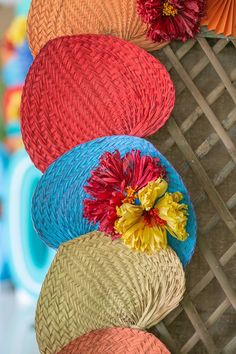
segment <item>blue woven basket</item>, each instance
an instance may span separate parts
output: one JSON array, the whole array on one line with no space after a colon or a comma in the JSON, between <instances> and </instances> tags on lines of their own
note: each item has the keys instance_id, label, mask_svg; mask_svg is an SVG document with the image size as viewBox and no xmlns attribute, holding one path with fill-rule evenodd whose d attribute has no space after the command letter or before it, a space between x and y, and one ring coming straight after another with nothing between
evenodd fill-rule
<instances>
[{"instance_id":1,"label":"blue woven basket","mask_svg":"<svg viewBox=\"0 0 236 354\"><path fill-rule=\"evenodd\" d=\"M79 236L98 229L98 225L90 224L83 216L83 200L89 197L83 188L86 184L91 172L98 166L101 155L106 151L113 152L118 149L122 156L133 149L141 151L142 155L151 155L149 156L160 158L162 164L166 169L169 180L169 192L181 191L184 197L183 202L189 205L188 211L189 215L188 220L187 229L189 236L186 241L179 241L168 234L168 243L176 252L185 266L190 260L194 250L196 241L196 217L187 191L181 178L172 166L151 143L141 138L126 136L109 136L111 137L100 138L80 145L74 148L51 164L38 183L33 199L32 212L34 225L41 238L51 247L56 248L62 243Z\"/></svg>"}]
</instances>

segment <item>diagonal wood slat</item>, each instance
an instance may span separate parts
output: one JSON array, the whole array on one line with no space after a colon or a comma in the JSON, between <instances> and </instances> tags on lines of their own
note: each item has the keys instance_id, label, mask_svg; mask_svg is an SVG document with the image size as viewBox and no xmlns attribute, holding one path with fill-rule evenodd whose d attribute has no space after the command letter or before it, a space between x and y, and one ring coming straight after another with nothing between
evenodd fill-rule
<instances>
[{"instance_id":1,"label":"diagonal wood slat","mask_svg":"<svg viewBox=\"0 0 236 354\"><path fill-rule=\"evenodd\" d=\"M192 323L196 331L196 332L201 339L205 345L207 349L210 354L216 354L220 353L208 332L206 327L199 315L191 300L188 296L185 296L184 301L183 299L182 305L185 311Z\"/></svg>"},{"instance_id":2,"label":"diagonal wood slat","mask_svg":"<svg viewBox=\"0 0 236 354\"><path fill-rule=\"evenodd\" d=\"M224 129L211 108L195 84L194 84L189 75L175 55L173 51L170 46L166 46L163 50L166 55L173 65L178 73L180 77L182 77L187 87L199 105L201 106L204 113L224 144L234 162L236 163L236 149L234 144L230 137Z\"/></svg>"},{"instance_id":3,"label":"diagonal wood slat","mask_svg":"<svg viewBox=\"0 0 236 354\"><path fill-rule=\"evenodd\" d=\"M236 89L232 84L230 79L227 74L222 65L215 54L211 49L206 39L204 38L199 38L198 41L200 45L204 51L211 62L217 73L221 79L232 98L235 104L236 104Z\"/></svg>"},{"instance_id":4,"label":"diagonal wood slat","mask_svg":"<svg viewBox=\"0 0 236 354\"><path fill-rule=\"evenodd\" d=\"M212 202L222 219L233 234L236 239L236 221L228 209L226 205L212 183L204 169L191 148L187 141L182 134L173 117L167 122L167 127L171 135L175 140L178 146L186 158L189 164L195 173L196 176L199 180Z\"/></svg>"},{"instance_id":5,"label":"diagonal wood slat","mask_svg":"<svg viewBox=\"0 0 236 354\"><path fill-rule=\"evenodd\" d=\"M228 299L226 298L214 312L208 319L205 324L206 329L210 328L210 326L214 324L228 308L230 305L230 303ZM185 354L189 353L189 352L200 339L200 338L197 332L195 332L193 336L189 339L181 349L181 353Z\"/></svg>"},{"instance_id":6,"label":"diagonal wood slat","mask_svg":"<svg viewBox=\"0 0 236 354\"><path fill-rule=\"evenodd\" d=\"M197 208L199 222L208 212L209 215L204 223L200 223L198 238L198 251L194 258L196 264L187 268L187 275L192 279L190 288L187 281L187 292L180 306L176 309L161 323L153 329L153 333L162 338L173 354L198 354L217 353L232 354L236 353L236 334L235 330L236 312L236 289L235 285L236 261L236 221L235 217L236 201L236 151L235 147L236 137L236 72L235 65L230 64L236 56L236 38L227 40L221 37L209 38L203 34L195 40L189 41L183 44L179 43L171 44L154 54L157 58L164 59L164 63L177 84L177 91L176 106L172 116L165 127L151 139L162 152L168 155L184 179L186 178L194 204ZM190 102L197 102L184 118L180 108L182 94L185 99L190 98ZM194 283L194 269L205 259L204 273L200 279ZM217 287L221 289L219 302L209 301L212 295L212 289ZM219 328L225 329L229 332L226 340L218 338ZM205 135L195 127L204 126L204 121L211 123ZM216 232L221 240L218 250L213 238ZM203 299L208 296L208 302L201 302L201 311L197 299L203 295ZM213 166L215 157L218 163L212 175L208 173ZM214 86L206 90L207 95L204 90L209 82L214 82ZM226 108L220 113L218 101ZM175 120L180 109L182 119ZM210 210L204 210L208 204L212 204ZM196 195L196 185L200 189ZM192 140L193 132L197 139ZM192 180L186 177L193 174ZM182 155L180 161L176 156ZM207 173L204 166L208 166ZM191 57L191 65L188 64Z\"/></svg>"}]
</instances>

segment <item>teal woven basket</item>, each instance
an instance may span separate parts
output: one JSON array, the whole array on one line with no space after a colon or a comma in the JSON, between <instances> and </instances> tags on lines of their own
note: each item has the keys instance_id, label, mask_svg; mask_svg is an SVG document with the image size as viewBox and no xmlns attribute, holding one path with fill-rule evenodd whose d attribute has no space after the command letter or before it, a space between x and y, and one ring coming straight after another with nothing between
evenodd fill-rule
<instances>
[{"instance_id":1,"label":"teal woven basket","mask_svg":"<svg viewBox=\"0 0 236 354\"><path fill-rule=\"evenodd\" d=\"M194 250L196 241L196 218L192 204L186 188L180 176L166 159L152 144L144 139L130 136L111 136L109 137L101 138L79 145L60 157L49 167L41 178L38 184L33 198L32 213L34 225L41 238L50 246L56 249L62 243L79 236L99 229L99 224L89 223L87 219L83 217L83 201L90 196L85 192L84 187L87 183L92 171L99 165L99 159L104 152L113 152L117 149L122 156L133 149L140 150L142 155L147 155L158 158L166 170L169 182L168 192L173 192L180 191L184 197L183 202L188 205L188 217L187 230L190 236L184 241L180 241L168 234L168 243L176 252L185 266L190 260Z\"/></svg>"}]
</instances>

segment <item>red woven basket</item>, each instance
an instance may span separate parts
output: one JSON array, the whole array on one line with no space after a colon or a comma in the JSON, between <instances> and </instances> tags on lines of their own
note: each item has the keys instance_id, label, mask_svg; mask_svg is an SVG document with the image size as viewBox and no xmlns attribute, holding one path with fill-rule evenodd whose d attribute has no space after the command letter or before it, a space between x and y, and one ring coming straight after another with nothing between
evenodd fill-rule
<instances>
[{"instance_id":1,"label":"red woven basket","mask_svg":"<svg viewBox=\"0 0 236 354\"><path fill-rule=\"evenodd\" d=\"M139 330L124 328L110 328L108 329L103 329L91 332L78 338L70 343L61 350L58 354L113 354L126 354L130 353L135 354L170 354L166 347L156 337L151 334Z\"/></svg>"},{"instance_id":2,"label":"red woven basket","mask_svg":"<svg viewBox=\"0 0 236 354\"><path fill-rule=\"evenodd\" d=\"M28 74L23 92L21 114L22 134L26 149L36 166L43 171L56 159L71 148L81 143L100 137L112 135L131 135L143 137L150 135L160 129L168 118L173 108L175 97L175 91L171 80L164 66L149 54L140 48L128 42L111 36L96 35L65 36L48 42L36 58Z\"/></svg>"}]
</instances>

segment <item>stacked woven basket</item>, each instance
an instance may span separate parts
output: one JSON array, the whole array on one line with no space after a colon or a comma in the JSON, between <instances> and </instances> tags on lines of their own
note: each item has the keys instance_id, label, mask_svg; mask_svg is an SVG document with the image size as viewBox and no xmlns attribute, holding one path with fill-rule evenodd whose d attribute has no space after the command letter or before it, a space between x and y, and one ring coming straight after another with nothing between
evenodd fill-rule
<instances>
[{"instance_id":1,"label":"stacked woven basket","mask_svg":"<svg viewBox=\"0 0 236 354\"><path fill-rule=\"evenodd\" d=\"M36 56L28 74L23 92L21 111L21 125L24 144L34 164L44 173L36 188L32 208L34 226L41 238L50 246L58 250L41 290L36 313L36 331L40 352L44 354L101 353L169 353L163 344L155 337L145 331L159 322L180 303L185 290L184 268L191 259L196 244L196 223L195 214L187 191L181 178L164 156L144 138L160 129L169 117L174 106L175 92L171 79L163 65L142 49L158 49L164 43L153 43L146 38L147 27L141 20L136 9L136 1L93 1L53 1L33 0L28 19L28 36L32 53Z\"/></svg>"}]
</instances>

